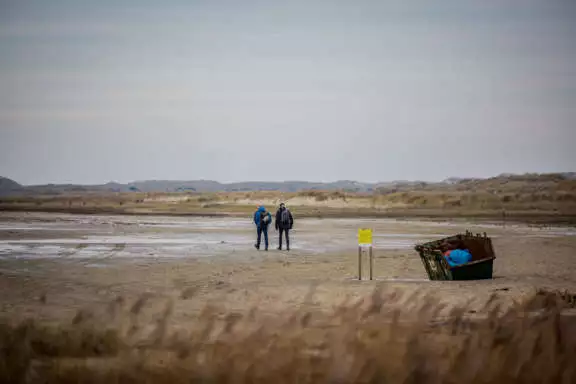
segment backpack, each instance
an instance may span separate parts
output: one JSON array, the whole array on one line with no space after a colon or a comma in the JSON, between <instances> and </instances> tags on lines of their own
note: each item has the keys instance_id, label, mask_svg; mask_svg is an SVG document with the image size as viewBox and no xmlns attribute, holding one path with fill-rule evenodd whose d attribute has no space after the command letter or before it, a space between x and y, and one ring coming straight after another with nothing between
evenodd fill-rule
<instances>
[{"instance_id":1,"label":"backpack","mask_svg":"<svg viewBox=\"0 0 576 384\"><path fill-rule=\"evenodd\" d=\"M290 213L288 209L286 207L281 213L281 224L283 228L290 228Z\"/></svg>"},{"instance_id":2,"label":"backpack","mask_svg":"<svg viewBox=\"0 0 576 384\"><path fill-rule=\"evenodd\" d=\"M263 225L268 225L270 221L270 217L267 211L264 211L260 213L260 224Z\"/></svg>"}]
</instances>

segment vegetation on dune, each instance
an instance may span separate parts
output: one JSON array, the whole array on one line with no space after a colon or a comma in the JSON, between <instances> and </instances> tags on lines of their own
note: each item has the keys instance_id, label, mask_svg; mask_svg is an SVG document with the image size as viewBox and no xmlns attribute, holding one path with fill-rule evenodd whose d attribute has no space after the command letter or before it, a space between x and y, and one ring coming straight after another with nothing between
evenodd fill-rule
<instances>
[{"instance_id":1,"label":"vegetation on dune","mask_svg":"<svg viewBox=\"0 0 576 384\"><path fill-rule=\"evenodd\" d=\"M329 312L321 312L312 305L313 294L298 310L289 310L276 316L264 315L256 309L243 313L231 313L213 306L207 306L194 322L185 327L172 327L172 302L167 302L152 324L144 324L138 317L146 309L148 297L144 296L132 304L118 299L108 309L109 320L82 310L69 325L53 328L33 322L0 326L0 382L64 382L182 383L186 382L281 383L366 382L425 383L573 383L576 379L576 324L573 317L563 315L563 310L574 305L574 296L540 292L522 303L503 309L499 300L494 296L479 313L473 313L466 307L447 307L429 295L412 294L408 297L400 291L385 293L377 288L370 297L342 304Z\"/></svg>"},{"instance_id":2,"label":"vegetation on dune","mask_svg":"<svg viewBox=\"0 0 576 384\"><path fill-rule=\"evenodd\" d=\"M521 219L529 217L548 217L553 221L576 222L576 179L560 174L538 175L501 176L496 178L460 180L441 183L392 183L378 186L368 191L353 192L342 189L323 189L319 186L314 189L296 192L264 191L217 192L125 192L121 193L103 192L70 192L53 195L42 194L0 198L0 209L22 211L41 211L87 213L213 215L224 214L248 214L259 204L273 206L284 200L300 216L338 216L343 217L366 216L385 216L472 217L502 217L504 212L510 217Z\"/></svg>"}]
</instances>

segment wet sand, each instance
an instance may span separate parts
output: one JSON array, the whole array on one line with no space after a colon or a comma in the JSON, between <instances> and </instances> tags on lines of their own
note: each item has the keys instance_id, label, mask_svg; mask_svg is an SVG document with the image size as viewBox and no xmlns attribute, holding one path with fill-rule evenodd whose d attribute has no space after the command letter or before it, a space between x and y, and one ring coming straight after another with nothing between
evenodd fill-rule
<instances>
[{"instance_id":1,"label":"wet sand","mask_svg":"<svg viewBox=\"0 0 576 384\"><path fill-rule=\"evenodd\" d=\"M495 292L513 300L538 288L576 291L576 230L568 228L537 228L519 225L503 228L497 225L459 222L426 222L385 219L299 219L292 234L292 252L276 252L277 234L272 228L270 252L258 251L253 248L255 230L249 218L223 218L128 216L101 216L2 212L0 216L0 317L15 321L31 317L57 321L69 320L82 308L105 309L108 303L120 297L132 301L146 292L159 307L167 300L173 301L175 320L193 319L207 303L216 304L228 310L245 311L255 306L266 312L274 313L291 306L300 306L305 299L317 306L328 308L347 299L367 295L377 284L387 289L423 290L436 293L449 302L475 301L480 303ZM428 282L420 259L413 249L414 244L466 231L487 232L493 239L497 256L493 280L469 282ZM374 281L357 281L356 231L360 227L372 227L374 231L375 262ZM311 287L316 287L310 298Z\"/></svg>"}]
</instances>

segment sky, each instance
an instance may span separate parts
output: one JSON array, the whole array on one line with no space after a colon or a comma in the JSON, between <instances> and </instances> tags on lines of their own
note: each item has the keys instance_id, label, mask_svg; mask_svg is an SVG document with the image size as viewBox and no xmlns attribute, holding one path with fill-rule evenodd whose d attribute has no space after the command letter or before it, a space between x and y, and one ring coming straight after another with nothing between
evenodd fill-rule
<instances>
[{"instance_id":1,"label":"sky","mask_svg":"<svg viewBox=\"0 0 576 384\"><path fill-rule=\"evenodd\" d=\"M231 0L167 1L0 0L0 174L24 184L126 182L149 179L178 180L210 179L224 182L302 180L316 181L355 180L369 182L399 180L441 180L448 177L487 177L505 173L576 171L576 2L572 0L332 0Z\"/></svg>"}]
</instances>

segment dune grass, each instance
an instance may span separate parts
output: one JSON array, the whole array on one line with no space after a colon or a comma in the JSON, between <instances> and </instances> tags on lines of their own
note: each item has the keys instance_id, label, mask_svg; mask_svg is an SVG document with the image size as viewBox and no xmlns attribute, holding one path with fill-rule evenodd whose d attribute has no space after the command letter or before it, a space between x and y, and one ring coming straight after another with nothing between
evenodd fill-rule
<instances>
[{"instance_id":1,"label":"dune grass","mask_svg":"<svg viewBox=\"0 0 576 384\"><path fill-rule=\"evenodd\" d=\"M269 208L284 200L298 217L385 217L488 218L501 220L504 216L509 219L521 221L541 221L572 224L576 223L576 181L568 180L542 179L530 180L508 178L495 180L472 181L462 184L440 186L435 184L398 188L394 187L380 188L371 192L355 192L332 190L314 190L295 192L266 191L193 193L189 192L156 193L133 193L89 192L69 194L10 197L0 199L0 210L96 214L224 215L250 215L258 204L264 204Z\"/></svg>"},{"instance_id":2,"label":"dune grass","mask_svg":"<svg viewBox=\"0 0 576 384\"><path fill-rule=\"evenodd\" d=\"M482 311L473 314L466 306L447 307L431 295L413 294L408 297L400 291L386 292L376 288L371 296L352 302L345 302L328 312L318 310L308 301L303 302L300 308L273 316L263 314L257 307L244 313L230 312L209 304L191 324L177 326L171 323L173 303L169 301L150 323L142 322L140 315L147 305L148 296L143 296L132 304L120 299L110 304L105 316L81 310L71 323L53 327L34 322L0 326L0 382L85 383L326 383L574 383L576 379L576 324L573 317L563 315L563 310L574 306L574 296L543 292L504 310L496 296L488 301Z\"/></svg>"}]
</instances>

